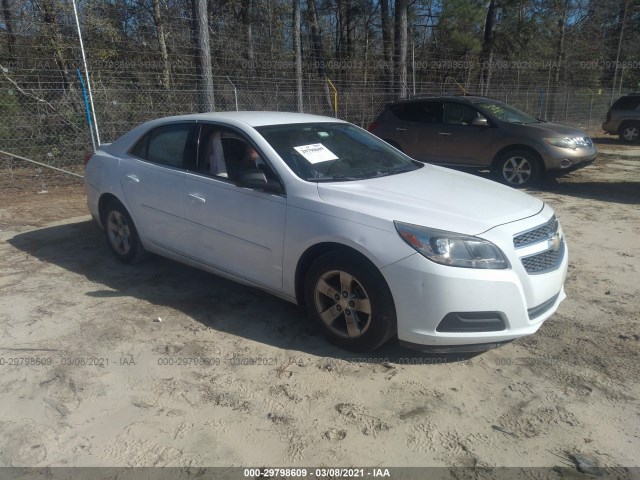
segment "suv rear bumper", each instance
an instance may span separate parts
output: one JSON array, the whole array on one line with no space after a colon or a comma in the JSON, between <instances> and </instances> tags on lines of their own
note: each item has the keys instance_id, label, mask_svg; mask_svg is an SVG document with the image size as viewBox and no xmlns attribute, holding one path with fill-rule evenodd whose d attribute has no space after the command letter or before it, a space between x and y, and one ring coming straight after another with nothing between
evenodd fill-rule
<instances>
[{"instance_id":1,"label":"suv rear bumper","mask_svg":"<svg viewBox=\"0 0 640 480\"><path fill-rule=\"evenodd\" d=\"M602 124L602 128L606 133L614 135L617 135L619 130L620 125L620 121L618 120L613 120L613 119L609 121Z\"/></svg>"}]
</instances>

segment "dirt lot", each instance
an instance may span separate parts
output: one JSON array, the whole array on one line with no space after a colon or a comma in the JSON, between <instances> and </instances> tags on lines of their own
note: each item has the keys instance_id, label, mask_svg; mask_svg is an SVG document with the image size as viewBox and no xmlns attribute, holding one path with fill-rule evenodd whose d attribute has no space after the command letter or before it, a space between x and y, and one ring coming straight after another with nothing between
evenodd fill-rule
<instances>
[{"instance_id":1,"label":"dirt lot","mask_svg":"<svg viewBox=\"0 0 640 480\"><path fill-rule=\"evenodd\" d=\"M119 264L110 254L100 231L87 217L82 188L77 181L42 175L34 181L33 172L0 170L0 460L0 465L27 466L453 466L574 466L571 455L582 455L605 467L639 466L640 438L640 261L640 152L601 139L598 163L530 193L553 205L563 225L571 252L566 301L536 335L473 357L425 356L391 344L363 361L324 342L298 308L266 294L160 258L131 267Z\"/></svg>"}]
</instances>

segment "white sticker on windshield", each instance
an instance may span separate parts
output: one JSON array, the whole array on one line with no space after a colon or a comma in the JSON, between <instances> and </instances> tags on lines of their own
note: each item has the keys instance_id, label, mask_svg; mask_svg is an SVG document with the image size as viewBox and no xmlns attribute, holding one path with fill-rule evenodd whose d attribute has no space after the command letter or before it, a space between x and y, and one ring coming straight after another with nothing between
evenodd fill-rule
<instances>
[{"instance_id":1,"label":"white sticker on windshield","mask_svg":"<svg viewBox=\"0 0 640 480\"><path fill-rule=\"evenodd\" d=\"M331 160L336 160L339 158L334 154L321 143L316 143L318 144L314 144L292 147L297 151L308 161L313 164Z\"/></svg>"}]
</instances>

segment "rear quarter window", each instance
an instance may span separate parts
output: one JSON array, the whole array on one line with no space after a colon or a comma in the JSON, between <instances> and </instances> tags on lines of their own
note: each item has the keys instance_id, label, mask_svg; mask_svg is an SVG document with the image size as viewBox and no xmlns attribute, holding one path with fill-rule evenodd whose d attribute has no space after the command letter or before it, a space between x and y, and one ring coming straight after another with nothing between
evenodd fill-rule
<instances>
[{"instance_id":1,"label":"rear quarter window","mask_svg":"<svg viewBox=\"0 0 640 480\"><path fill-rule=\"evenodd\" d=\"M134 146L129 153L139 158L164 165L179 168L185 168L185 151L192 127L191 123L182 123L180 124L171 124L158 127L145 134Z\"/></svg>"}]
</instances>

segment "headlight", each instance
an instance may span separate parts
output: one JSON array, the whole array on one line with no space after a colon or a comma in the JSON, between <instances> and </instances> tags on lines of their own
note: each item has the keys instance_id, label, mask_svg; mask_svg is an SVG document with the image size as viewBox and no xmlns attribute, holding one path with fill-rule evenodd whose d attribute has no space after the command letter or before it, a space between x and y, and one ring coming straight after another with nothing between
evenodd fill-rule
<instances>
[{"instance_id":1,"label":"headlight","mask_svg":"<svg viewBox=\"0 0 640 480\"><path fill-rule=\"evenodd\" d=\"M575 149L579 147L587 147L591 146L591 139L588 137L566 137L564 138L545 138L544 141L551 145L562 148Z\"/></svg>"},{"instance_id":2,"label":"headlight","mask_svg":"<svg viewBox=\"0 0 640 480\"><path fill-rule=\"evenodd\" d=\"M509 263L499 248L490 242L477 237L465 235L394 221L395 227L404 241L429 260L444 265L469 268L494 269L505 269L509 267Z\"/></svg>"}]
</instances>

